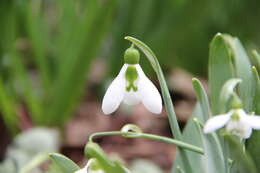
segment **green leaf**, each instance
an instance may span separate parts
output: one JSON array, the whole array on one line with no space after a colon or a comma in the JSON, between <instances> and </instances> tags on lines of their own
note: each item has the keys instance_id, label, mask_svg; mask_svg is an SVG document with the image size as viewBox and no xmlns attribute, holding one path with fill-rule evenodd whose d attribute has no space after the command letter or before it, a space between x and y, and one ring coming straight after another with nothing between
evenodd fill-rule
<instances>
[{"instance_id":1,"label":"green leaf","mask_svg":"<svg viewBox=\"0 0 260 173\"><path fill-rule=\"evenodd\" d=\"M204 155L199 155L186 150L186 152L191 165L192 171L192 173L209 173L207 172L214 173L225 172L225 165L220 142L216 133L205 135L202 132L200 125L196 124L193 120L194 118L199 122L205 122L204 118L208 116L208 112L204 110L205 111L202 110L203 106L200 105L203 104L207 104L205 103L201 103L196 106L196 107L191 120L189 120L184 130L183 136L183 140L188 143L192 143L192 144L203 148L204 150ZM172 171L173 173L177 172L178 168L178 167L183 170L185 169L186 164L181 161L179 152L177 152L176 158L177 158L174 164L174 167ZM202 99L200 101L204 102L206 100ZM199 83L195 82L195 86ZM206 113L206 115L203 114Z\"/></svg>"},{"instance_id":2,"label":"green leaf","mask_svg":"<svg viewBox=\"0 0 260 173\"><path fill-rule=\"evenodd\" d=\"M68 34L72 34L70 40L66 40L68 45L64 50L60 50L59 58L60 64L58 71L57 78L50 95L49 100L50 104L48 104L48 113L46 113L45 118L46 119L45 123L49 125L62 125L71 117L76 105L78 104L81 93L82 94L86 80L86 75L89 69L91 62L96 56L107 31L109 26L110 26L114 8L115 8L116 4L116 0L112 0L101 3L98 1L87 1L88 4L85 10L84 17L80 20L79 24L73 27L74 29L72 33L65 33Z\"/></svg>"},{"instance_id":3,"label":"green leaf","mask_svg":"<svg viewBox=\"0 0 260 173\"><path fill-rule=\"evenodd\" d=\"M256 167L255 166L249 154L245 151L244 150L241 143L239 142L238 138L237 138L233 136L225 136L225 140L228 142L229 146L229 150L231 155L231 159L234 160L234 161L233 165L231 169L234 169L237 170L233 172L243 173L247 173L245 172L252 173L257 173Z\"/></svg>"},{"instance_id":4,"label":"green leaf","mask_svg":"<svg viewBox=\"0 0 260 173\"><path fill-rule=\"evenodd\" d=\"M43 22L43 18L37 13L39 13L33 5L24 4L25 13L26 17L26 27L29 38L31 42L32 50L34 54L33 57L35 57L35 61L38 67L41 80L45 90L48 91L48 90L50 83L50 65L48 61L49 60L46 55L46 45L46 39L48 38L48 34L46 32L45 28L46 24ZM40 9L40 5L38 8Z\"/></svg>"},{"instance_id":5,"label":"green leaf","mask_svg":"<svg viewBox=\"0 0 260 173\"><path fill-rule=\"evenodd\" d=\"M251 65L248 57L245 50L239 40L239 39L226 34L217 34L211 43L210 49L209 66L209 84L211 95L212 111L214 115L220 113L220 105L219 94L222 87L227 80L231 78L240 78L242 81L241 85L239 85L238 89L239 95L243 101L244 109L248 111L252 111L253 105L253 97L255 93L255 89L253 85L253 75L251 69Z\"/></svg>"},{"instance_id":6,"label":"green leaf","mask_svg":"<svg viewBox=\"0 0 260 173\"><path fill-rule=\"evenodd\" d=\"M252 111L253 107L253 100L255 93L255 88L253 84L253 76L249 59L245 50L238 38L225 35L225 39L230 47L231 58L233 59L233 65L234 63L236 77L242 79L242 83L238 86L238 91L241 98L243 102L244 109L248 111Z\"/></svg>"},{"instance_id":7,"label":"green leaf","mask_svg":"<svg viewBox=\"0 0 260 173\"><path fill-rule=\"evenodd\" d=\"M259 105L260 101L260 83L259 74L256 68L253 65L252 70L254 78L254 83L256 90L256 92L254 96L254 107L253 111L257 114L260 114L260 103Z\"/></svg>"},{"instance_id":8,"label":"green leaf","mask_svg":"<svg viewBox=\"0 0 260 173\"><path fill-rule=\"evenodd\" d=\"M260 170L260 152L259 148L260 144L260 131L253 131L252 135L246 142L246 147L250 155L251 155L254 162L257 168L257 170ZM255 67L252 67L252 69L254 76L255 81L256 93L254 97L254 110L257 115L260 115L260 84L259 75Z\"/></svg>"},{"instance_id":9,"label":"green leaf","mask_svg":"<svg viewBox=\"0 0 260 173\"><path fill-rule=\"evenodd\" d=\"M4 121L7 127L12 133L14 136L18 131L19 122L18 117L15 111L16 106L14 101L7 89L4 87L2 79L0 77L0 103L1 113Z\"/></svg>"},{"instance_id":10,"label":"green leaf","mask_svg":"<svg viewBox=\"0 0 260 173\"><path fill-rule=\"evenodd\" d=\"M231 56L230 58L231 51L227 43L226 42L225 35L219 34L217 34L213 39L210 45L209 60L209 88L211 95L211 106L213 115L219 114L220 112L220 104L219 95L222 87L226 81L234 76L234 68L233 66Z\"/></svg>"},{"instance_id":11,"label":"green leaf","mask_svg":"<svg viewBox=\"0 0 260 173\"><path fill-rule=\"evenodd\" d=\"M254 50L250 53L252 54L251 58L252 62L254 65L254 67L255 65L257 69L260 70L260 57L259 53L255 50Z\"/></svg>"},{"instance_id":12,"label":"green leaf","mask_svg":"<svg viewBox=\"0 0 260 173\"><path fill-rule=\"evenodd\" d=\"M32 81L28 72L26 69L26 64L22 61L22 57L20 53L15 50L13 50L12 54L10 54L11 63L12 65L10 70L13 78L14 78L13 85L15 86L18 84L21 91L22 99L25 99L20 101L24 101L28 107L28 111L33 121L33 122L37 123L41 122L41 119L45 118L42 114L42 108L41 101L39 97L40 96L36 94L36 90L33 89L33 86Z\"/></svg>"},{"instance_id":13,"label":"green leaf","mask_svg":"<svg viewBox=\"0 0 260 173\"><path fill-rule=\"evenodd\" d=\"M226 171L225 170L225 166L223 152L221 147L221 143L216 133L212 133L207 135L204 135L201 128L203 128L198 124L197 125L197 129L199 130L200 136L202 143L203 148L204 148L205 155L203 159L205 160L207 166L207 170L205 167L205 172L218 172L218 170ZM205 90L202 85L197 79L193 79L192 81L194 90L197 96L200 107L202 112L201 121L204 124L211 116L211 115L208 98L206 94ZM199 123L199 120L198 122L196 121L195 123ZM192 134L192 131L189 132Z\"/></svg>"},{"instance_id":14,"label":"green leaf","mask_svg":"<svg viewBox=\"0 0 260 173\"><path fill-rule=\"evenodd\" d=\"M51 159L56 165L60 170L63 173L73 173L78 170L80 169L73 161L66 157L60 154L56 153L50 153L49 155Z\"/></svg>"},{"instance_id":15,"label":"green leaf","mask_svg":"<svg viewBox=\"0 0 260 173\"><path fill-rule=\"evenodd\" d=\"M201 83L198 79L194 78L192 80L193 87L197 97L201 106L201 108L203 112L203 122L207 121L211 116L210 108L208 98L206 92Z\"/></svg>"}]
</instances>

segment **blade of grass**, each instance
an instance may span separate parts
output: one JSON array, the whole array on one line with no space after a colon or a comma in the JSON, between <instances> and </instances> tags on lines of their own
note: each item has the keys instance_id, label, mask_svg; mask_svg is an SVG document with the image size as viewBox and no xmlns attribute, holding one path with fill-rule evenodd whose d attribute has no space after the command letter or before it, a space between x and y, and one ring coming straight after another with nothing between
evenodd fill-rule
<instances>
[{"instance_id":1,"label":"blade of grass","mask_svg":"<svg viewBox=\"0 0 260 173\"><path fill-rule=\"evenodd\" d=\"M61 125L65 123L71 116L74 109L79 100L80 95L84 88L85 81L85 77L90 65L91 60L95 57L99 47L100 47L102 38L104 38L106 32L111 21L111 18L116 4L115 0L111 1L108 1L103 4L99 4L97 7L95 3L90 7L96 7L93 9L89 9L94 13L87 13L83 20L83 23L76 28L76 32L78 40L79 41L72 44L75 48L71 54L69 51L65 58L64 56L64 62L60 68L56 83L52 92L50 100L52 103L49 107L49 111L46 123L52 125L56 124ZM88 2L93 3L93 0ZM67 55L73 55L74 55L70 57Z\"/></svg>"},{"instance_id":2,"label":"blade of grass","mask_svg":"<svg viewBox=\"0 0 260 173\"><path fill-rule=\"evenodd\" d=\"M203 123L205 123L211 116L210 108L208 98L205 90L201 83L198 79L194 78L192 80L193 87L199 102L201 106L201 108L203 112Z\"/></svg>"},{"instance_id":3,"label":"blade of grass","mask_svg":"<svg viewBox=\"0 0 260 173\"><path fill-rule=\"evenodd\" d=\"M15 105L14 101L10 95L7 90L4 86L2 79L0 77L0 101L1 113L4 121L7 127L11 132L14 136L18 131L19 125L19 123L18 117L15 111L16 106Z\"/></svg>"},{"instance_id":4,"label":"blade of grass","mask_svg":"<svg viewBox=\"0 0 260 173\"><path fill-rule=\"evenodd\" d=\"M46 39L48 38L48 34L46 34L45 25L40 15L40 11L36 11L35 7L32 5L33 3L30 4L26 4L24 5L25 11L27 32L29 36L29 38L31 42L32 50L34 54L34 58L39 70L42 83L46 92L47 92L50 84L50 71L49 66L48 59L46 55Z\"/></svg>"},{"instance_id":5,"label":"blade of grass","mask_svg":"<svg viewBox=\"0 0 260 173\"><path fill-rule=\"evenodd\" d=\"M26 70L26 69L25 65L21 59L22 58L20 54L16 51L14 49L11 55L10 55L12 67L11 68L11 72L14 78L16 78L13 80L17 82L13 84L16 89L17 87L17 83L19 86L19 90L23 91L22 92L22 97L28 107L29 113L32 119L36 124L41 122L44 117L42 117L42 110L41 103L38 97L33 89L30 77L29 78L29 74Z\"/></svg>"},{"instance_id":6,"label":"blade of grass","mask_svg":"<svg viewBox=\"0 0 260 173\"><path fill-rule=\"evenodd\" d=\"M254 50L250 53L252 54L251 59L252 57L253 65L254 63L256 67L259 71L260 69L260 57L259 53L255 50Z\"/></svg>"}]
</instances>

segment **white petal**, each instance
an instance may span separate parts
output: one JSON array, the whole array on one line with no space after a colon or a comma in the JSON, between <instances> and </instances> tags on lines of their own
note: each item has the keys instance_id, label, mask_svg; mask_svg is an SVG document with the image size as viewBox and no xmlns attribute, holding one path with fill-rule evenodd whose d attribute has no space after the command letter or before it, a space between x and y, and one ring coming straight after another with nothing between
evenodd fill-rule
<instances>
[{"instance_id":1,"label":"white petal","mask_svg":"<svg viewBox=\"0 0 260 173\"><path fill-rule=\"evenodd\" d=\"M91 165L91 163L92 165L94 161L95 163L95 159L90 159L87 164L84 168L77 171L74 173L106 173L102 170L92 170L90 169Z\"/></svg>"},{"instance_id":2,"label":"white petal","mask_svg":"<svg viewBox=\"0 0 260 173\"><path fill-rule=\"evenodd\" d=\"M102 109L105 114L110 114L114 112L119 106L121 102L123 99L125 92L126 82L124 76L125 70L126 72L127 65L124 65L118 75L110 85L107 90L104 96L102 103Z\"/></svg>"},{"instance_id":3,"label":"white petal","mask_svg":"<svg viewBox=\"0 0 260 173\"><path fill-rule=\"evenodd\" d=\"M126 90L124 97L123 102L129 105L136 105L136 104L140 103L140 98L138 94L138 92L135 92L131 90L132 91L128 92Z\"/></svg>"},{"instance_id":4,"label":"white petal","mask_svg":"<svg viewBox=\"0 0 260 173\"><path fill-rule=\"evenodd\" d=\"M75 172L76 173L89 173L89 171L88 170L90 165L93 161L94 160L90 159L85 167Z\"/></svg>"},{"instance_id":5,"label":"white petal","mask_svg":"<svg viewBox=\"0 0 260 173\"><path fill-rule=\"evenodd\" d=\"M244 121L246 121L252 128L260 130L260 116L256 115L257 116L253 115L249 115L245 117L244 116Z\"/></svg>"},{"instance_id":6,"label":"white petal","mask_svg":"<svg viewBox=\"0 0 260 173\"><path fill-rule=\"evenodd\" d=\"M239 136L243 138L247 138L250 137L251 133L252 133L252 129L249 124L241 119L239 120L233 120L229 121L229 122L226 127L226 130L232 134L235 135Z\"/></svg>"},{"instance_id":7,"label":"white petal","mask_svg":"<svg viewBox=\"0 0 260 173\"><path fill-rule=\"evenodd\" d=\"M88 173L88 172L87 168L82 168L84 169L81 169L75 172L76 173Z\"/></svg>"},{"instance_id":8,"label":"white petal","mask_svg":"<svg viewBox=\"0 0 260 173\"><path fill-rule=\"evenodd\" d=\"M149 79L147 78L139 65L136 65L136 68L139 76L138 87L138 93L142 102L147 109L151 112L156 114L160 114L162 110L162 100L160 94L157 89Z\"/></svg>"},{"instance_id":9,"label":"white petal","mask_svg":"<svg viewBox=\"0 0 260 173\"><path fill-rule=\"evenodd\" d=\"M247 114L243 109L239 109L237 110L233 110L236 111L238 113L241 118L248 116L247 115Z\"/></svg>"},{"instance_id":10,"label":"white petal","mask_svg":"<svg viewBox=\"0 0 260 173\"><path fill-rule=\"evenodd\" d=\"M214 131L218 129L223 127L230 119L231 115L231 113L229 113L225 114L217 115L213 117L208 120L207 121L205 124L204 129L204 133L209 133Z\"/></svg>"},{"instance_id":11,"label":"white petal","mask_svg":"<svg viewBox=\"0 0 260 173\"><path fill-rule=\"evenodd\" d=\"M246 139L250 137L252 133L252 129L253 128L249 127L245 129L244 128L244 133L240 136Z\"/></svg>"}]
</instances>

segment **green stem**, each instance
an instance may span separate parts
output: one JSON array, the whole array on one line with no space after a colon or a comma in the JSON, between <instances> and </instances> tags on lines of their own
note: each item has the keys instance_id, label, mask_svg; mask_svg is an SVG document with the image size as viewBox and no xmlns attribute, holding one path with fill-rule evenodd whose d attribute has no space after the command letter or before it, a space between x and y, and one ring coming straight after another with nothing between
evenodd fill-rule
<instances>
[{"instance_id":1,"label":"green stem","mask_svg":"<svg viewBox=\"0 0 260 173\"><path fill-rule=\"evenodd\" d=\"M99 132L92 134L89 138L90 141L93 141L93 138L99 136L106 136L115 135L119 135L130 138L143 138L158 141L163 142L169 144L173 144L177 146L178 147L192 151L200 154L204 154L203 149L201 148L187 143L177 140L166 137L151 134L143 133L127 132L115 131L111 131L109 132Z\"/></svg>"},{"instance_id":2,"label":"green stem","mask_svg":"<svg viewBox=\"0 0 260 173\"><path fill-rule=\"evenodd\" d=\"M181 132L176 116L171 98L163 73L158 60L156 56L152 50L145 44L139 40L135 38L126 35L125 39L131 42L136 45L139 49L141 49L146 56L147 57L156 73L161 87L163 99L165 104L166 111L168 116L171 129L173 136L178 140L182 140L182 136ZM192 172L192 168L186 152L180 148L179 151L181 156L180 158L185 165L186 165L184 169L186 173Z\"/></svg>"},{"instance_id":3,"label":"green stem","mask_svg":"<svg viewBox=\"0 0 260 173\"><path fill-rule=\"evenodd\" d=\"M139 40L135 38L128 36L126 36L125 39L128 40L134 44L140 49L143 51L143 52L147 57L156 73L162 90L162 94L165 105L169 120L172 133L175 137L176 139L181 140L182 138L181 132L180 129L176 116L171 98L165 79L161 68L159 63L154 53L149 47Z\"/></svg>"}]
</instances>

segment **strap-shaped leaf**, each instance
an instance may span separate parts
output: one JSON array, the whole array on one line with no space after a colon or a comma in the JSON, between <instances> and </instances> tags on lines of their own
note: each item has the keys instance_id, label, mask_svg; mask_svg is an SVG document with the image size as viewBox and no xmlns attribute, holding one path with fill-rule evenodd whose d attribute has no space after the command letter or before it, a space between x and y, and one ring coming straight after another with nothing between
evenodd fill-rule
<instances>
[{"instance_id":1,"label":"strap-shaped leaf","mask_svg":"<svg viewBox=\"0 0 260 173\"><path fill-rule=\"evenodd\" d=\"M195 92L199 102L201 106L201 108L203 112L203 122L204 122L210 118L211 116L210 108L208 99L207 94L204 88L199 80L195 78L192 79L193 88Z\"/></svg>"},{"instance_id":2,"label":"strap-shaped leaf","mask_svg":"<svg viewBox=\"0 0 260 173\"><path fill-rule=\"evenodd\" d=\"M235 170L231 172L252 173L257 173L256 167L255 166L249 154L245 151L244 150L240 142L239 143L239 139L233 136L225 136L225 139L227 142L228 143L231 156L231 159L234 160L233 167L232 165L231 170L233 169Z\"/></svg>"},{"instance_id":3,"label":"strap-shaped leaf","mask_svg":"<svg viewBox=\"0 0 260 173\"><path fill-rule=\"evenodd\" d=\"M215 133L207 135L202 134L201 129L198 130L198 126L191 120L195 118L200 122L203 122L204 117L201 104L197 104L197 105L193 113L192 119L191 119L186 126L183 133L183 140L188 143L190 143L194 145L202 147L204 150L204 155L199 155L195 153L187 151L185 151L187 155L191 165L192 173L209 173L207 172L214 173L225 172L224 158L223 157L220 143L216 134ZM181 153L177 152L176 159L174 163L174 167L172 171L172 173L178 172L178 167L183 170L185 169L186 165L181 159L179 154ZM185 173L189 173L186 170Z\"/></svg>"},{"instance_id":4,"label":"strap-shaped leaf","mask_svg":"<svg viewBox=\"0 0 260 173\"><path fill-rule=\"evenodd\" d=\"M78 170L80 169L73 161L63 155L56 153L53 153L49 154L49 155L51 159L59 169L60 169L61 173L73 173Z\"/></svg>"},{"instance_id":5,"label":"strap-shaped leaf","mask_svg":"<svg viewBox=\"0 0 260 173\"><path fill-rule=\"evenodd\" d=\"M253 80L253 74L251 68L251 64L248 57L246 52L239 39L235 37L232 37L228 35L224 35L224 37L226 41L230 48L230 55L233 61L233 64L235 68L235 77L242 79L242 83L238 86L238 91L240 96L243 102L244 108L244 109L248 111L252 111L253 107L253 100L255 93L255 89Z\"/></svg>"},{"instance_id":6,"label":"strap-shaped leaf","mask_svg":"<svg viewBox=\"0 0 260 173\"><path fill-rule=\"evenodd\" d=\"M254 161L258 171L259 169L260 171L260 152L259 148L260 144L260 131L253 131L253 133L251 137L246 141L247 147L246 147L248 151L252 157L253 161ZM256 93L254 97L254 110L257 115L260 115L260 84L259 75L255 67L252 68L252 69L254 76L256 89Z\"/></svg>"},{"instance_id":7,"label":"strap-shaped leaf","mask_svg":"<svg viewBox=\"0 0 260 173\"><path fill-rule=\"evenodd\" d=\"M209 58L209 87L211 95L211 106L213 115L220 113L220 108L219 110L220 104L219 95L222 87L226 81L234 76L234 69L230 55L230 48L226 42L225 37L225 35L219 34L217 34L213 39L210 45Z\"/></svg>"},{"instance_id":8,"label":"strap-shaped leaf","mask_svg":"<svg viewBox=\"0 0 260 173\"><path fill-rule=\"evenodd\" d=\"M71 116L75 106L78 102L80 95L84 88L86 74L90 66L92 60L95 56L99 48L108 28L111 21L114 10L116 6L116 0L112 0L101 3L98 1L86 1L87 5L86 4L87 8L85 12L85 17L80 21L78 25L73 26L73 32L65 33L71 36L64 46L62 50L59 50L59 63L58 61L59 68L56 81L52 89L51 94L49 101L51 102L48 106L48 112L45 117L45 124L63 125Z\"/></svg>"},{"instance_id":9,"label":"strap-shaped leaf","mask_svg":"<svg viewBox=\"0 0 260 173\"><path fill-rule=\"evenodd\" d=\"M226 34L217 34L211 43L210 49L209 64L209 83L211 95L211 99L212 111L214 115L220 113L220 105L219 94L223 85L228 79L233 78L239 78L243 81L238 89L239 93L244 105L244 109L248 111L252 111L253 107L253 97L255 93L255 89L253 85L253 75L251 69L251 65L248 57L244 48L240 42L239 39Z\"/></svg>"}]
</instances>

